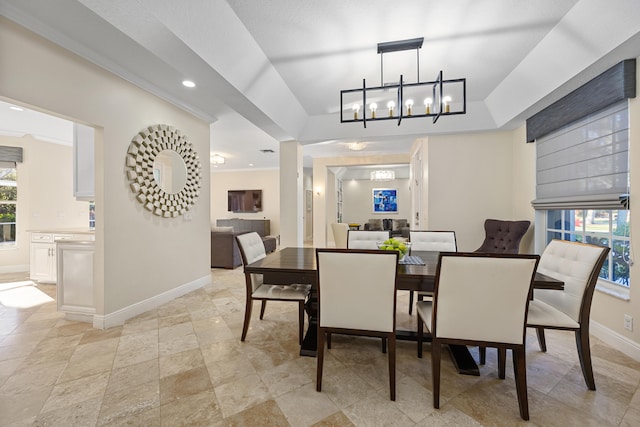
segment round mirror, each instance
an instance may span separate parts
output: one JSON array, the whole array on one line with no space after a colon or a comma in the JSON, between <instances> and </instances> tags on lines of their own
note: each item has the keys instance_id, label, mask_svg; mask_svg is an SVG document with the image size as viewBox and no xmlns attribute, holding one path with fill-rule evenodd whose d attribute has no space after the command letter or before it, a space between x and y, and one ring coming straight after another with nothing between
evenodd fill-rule
<instances>
[{"instance_id":1,"label":"round mirror","mask_svg":"<svg viewBox=\"0 0 640 427\"><path fill-rule=\"evenodd\" d=\"M166 149L162 151L155 157L153 165L153 176L158 186L164 191L170 194L177 194L185 186L187 179L187 171L185 162L179 154L175 151Z\"/></svg>"},{"instance_id":2,"label":"round mirror","mask_svg":"<svg viewBox=\"0 0 640 427\"><path fill-rule=\"evenodd\" d=\"M188 138L177 129L164 123L147 127L138 133L132 140L127 151L126 162L127 169L126 175L130 183L130 189L135 194L135 198L148 210L156 215L167 218L176 217L185 213L191 208L199 197L202 177L200 160Z\"/></svg>"}]
</instances>

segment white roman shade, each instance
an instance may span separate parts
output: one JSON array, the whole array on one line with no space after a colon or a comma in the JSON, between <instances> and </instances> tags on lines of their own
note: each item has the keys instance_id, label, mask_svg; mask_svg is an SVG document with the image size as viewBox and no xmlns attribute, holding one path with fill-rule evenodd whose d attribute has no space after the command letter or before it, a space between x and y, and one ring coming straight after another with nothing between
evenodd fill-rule
<instances>
[{"instance_id":1,"label":"white roman shade","mask_svg":"<svg viewBox=\"0 0 640 427\"><path fill-rule=\"evenodd\" d=\"M574 123L536 140L536 198L532 203L535 209L621 209L620 199L628 193L629 184L628 163L629 135L628 105L626 100L574 122Z\"/></svg>"}]
</instances>

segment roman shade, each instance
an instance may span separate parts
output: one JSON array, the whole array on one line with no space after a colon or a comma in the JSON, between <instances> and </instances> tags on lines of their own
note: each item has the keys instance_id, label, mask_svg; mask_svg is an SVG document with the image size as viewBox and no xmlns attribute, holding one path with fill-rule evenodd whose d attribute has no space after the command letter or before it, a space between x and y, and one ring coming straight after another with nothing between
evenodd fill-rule
<instances>
[{"instance_id":1,"label":"roman shade","mask_svg":"<svg viewBox=\"0 0 640 427\"><path fill-rule=\"evenodd\" d=\"M22 162L23 155L23 151L22 147L4 146L0 146L0 166L7 167L15 167L17 162Z\"/></svg>"},{"instance_id":2,"label":"roman shade","mask_svg":"<svg viewBox=\"0 0 640 427\"><path fill-rule=\"evenodd\" d=\"M621 209L621 201L628 193L629 184L628 163L629 137L628 101L625 100L614 105L572 123L572 124L536 140L536 198L532 203L535 209Z\"/></svg>"}]
</instances>

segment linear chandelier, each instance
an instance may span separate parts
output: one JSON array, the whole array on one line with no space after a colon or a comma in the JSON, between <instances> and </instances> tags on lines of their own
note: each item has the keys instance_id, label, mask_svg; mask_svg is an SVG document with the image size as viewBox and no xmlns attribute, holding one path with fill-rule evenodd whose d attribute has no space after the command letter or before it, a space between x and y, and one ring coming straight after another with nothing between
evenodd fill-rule
<instances>
[{"instance_id":1,"label":"linear chandelier","mask_svg":"<svg viewBox=\"0 0 640 427\"><path fill-rule=\"evenodd\" d=\"M444 80L441 70L434 81L421 82L419 71L419 50L422 46L424 38L419 38L390 42L378 43L377 51L381 56L381 79L380 86L372 87L367 87L365 78L361 88L340 90L341 123L362 122L365 129L368 121L397 120L398 127L403 118L432 117L434 124L441 116L466 114L466 78ZM417 56L417 83L405 83L402 74L397 82L385 83L383 75L383 61L384 53L415 49ZM382 112L378 105L386 105L386 110ZM423 103L422 108L415 104L419 102Z\"/></svg>"},{"instance_id":2,"label":"linear chandelier","mask_svg":"<svg viewBox=\"0 0 640 427\"><path fill-rule=\"evenodd\" d=\"M390 181L395 179L395 172L392 170L377 170L375 171L371 171L370 174L370 180L373 181Z\"/></svg>"}]
</instances>

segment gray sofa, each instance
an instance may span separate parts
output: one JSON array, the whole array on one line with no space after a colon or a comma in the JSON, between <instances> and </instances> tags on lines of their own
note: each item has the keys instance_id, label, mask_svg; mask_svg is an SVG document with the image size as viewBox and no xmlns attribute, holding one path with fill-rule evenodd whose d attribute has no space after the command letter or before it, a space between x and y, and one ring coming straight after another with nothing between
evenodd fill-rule
<instances>
[{"instance_id":1,"label":"gray sofa","mask_svg":"<svg viewBox=\"0 0 640 427\"><path fill-rule=\"evenodd\" d=\"M239 248L236 240L236 236L252 231L250 230L237 231L231 226L225 226L223 227L212 227L211 234L211 268L222 268L233 269L243 264L242 261ZM275 251L277 244L276 238L269 236L261 236L265 247L265 252L268 253Z\"/></svg>"}]
</instances>

